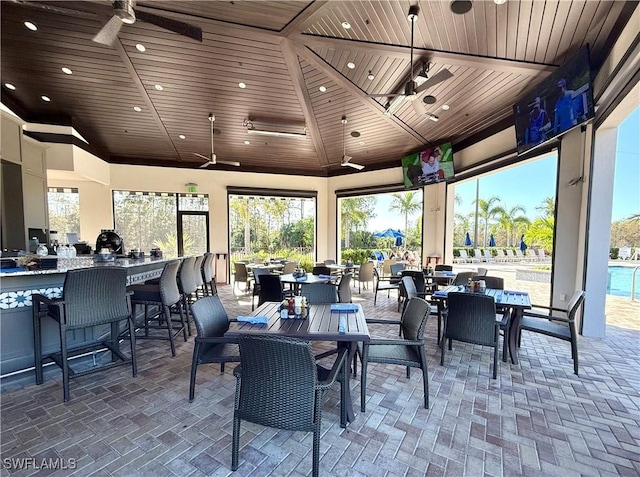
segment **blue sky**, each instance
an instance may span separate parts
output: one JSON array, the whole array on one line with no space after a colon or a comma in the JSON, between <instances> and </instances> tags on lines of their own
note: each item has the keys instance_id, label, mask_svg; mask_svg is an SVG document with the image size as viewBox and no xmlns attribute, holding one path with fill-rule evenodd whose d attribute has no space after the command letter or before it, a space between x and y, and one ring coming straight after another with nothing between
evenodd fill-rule
<instances>
[{"instance_id":1,"label":"blue sky","mask_svg":"<svg viewBox=\"0 0 640 477\"><path fill-rule=\"evenodd\" d=\"M519 205L525 208L527 217L535 219L539 213L536 209L546 197L555 195L557 155L555 153L541 159L507 169L501 172L481 177L479 184L480 198L486 199L495 195L501 197L500 205L508 209ZM612 211L612 221L624 219L634 214L640 213L640 107L638 107L619 125L614 180L614 193ZM403 219L387 212L391 201L390 196L380 195L378 199L378 216L370 222L368 229L372 231L380 231L389 227L396 228L404 228ZM473 213L475 209L476 179L456 184L455 193L463 200L454 212L466 215Z\"/></svg>"}]
</instances>

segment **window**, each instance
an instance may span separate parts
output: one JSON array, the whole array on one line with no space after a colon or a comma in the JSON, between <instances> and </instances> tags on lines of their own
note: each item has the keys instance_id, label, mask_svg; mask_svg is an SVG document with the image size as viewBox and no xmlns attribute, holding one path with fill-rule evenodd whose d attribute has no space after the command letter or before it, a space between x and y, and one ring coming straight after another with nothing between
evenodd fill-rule
<instances>
[{"instance_id":1,"label":"window","mask_svg":"<svg viewBox=\"0 0 640 477\"><path fill-rule=\"evenodd\" d=\"M144 251L148 251L154 248L160 248L165 256L177 258L180 247L181 254L186 256L201 252L201 248L206 249L206 244L199 244L196 251L192 245L196 242L189 234L206 237L209 230L201 230L197 233L190 229L183 231L182 236L178 232L178 213L184 211L193 211L204 212L208 219L208 196L201 194L186 194L128 191L113 191L113 199L115 230L122 236L126 249L139 248Z\"/></svg>"},{"instance_id":2,"label":"window","mask_svg":"<svg viewBox=\"0 0 640 477\"><path fill-rule=\"evenodd\" d=\"M80 236L80 221L79 198L78 188L48 188L48 195L49 225L51 231L56 231L58 234L58 241L61 243L73 243L78 241L74 238ZM68 236L67 234L76 234L72 235Z\"/></svg>"},{"instance_id":3,"label":"window","mask_svg":"<svg viewBox=\"0 0 640 477\"><path fill-rule=\"evenodd\" d=\"M287 196L287 191L249 191L236 193L231 189L228 197L229 203L229 238L231 261L278 258L298 261L301 266L312 266L315 260L316 230L316 202L315 193L310 192L297 197Z\"/></svg>"}]
</instances>

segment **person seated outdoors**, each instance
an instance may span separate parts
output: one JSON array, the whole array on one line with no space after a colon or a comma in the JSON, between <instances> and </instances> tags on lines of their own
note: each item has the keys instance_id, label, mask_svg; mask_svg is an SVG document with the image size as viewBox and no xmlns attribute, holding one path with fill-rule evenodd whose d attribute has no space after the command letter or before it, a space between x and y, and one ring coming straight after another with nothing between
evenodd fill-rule
<instances>
[{"instance_id":1,"label":"person seated outdoors","mask_svg":"<svg viewBox=\"0 0 640 477\"><path fill-rule=\"evenodd\" d=\"M407 261L410 265L414 265L416 260L414 254L410 250L406 250L403 255L402 260L403 260Z\"/></svg>"}]
</instances>

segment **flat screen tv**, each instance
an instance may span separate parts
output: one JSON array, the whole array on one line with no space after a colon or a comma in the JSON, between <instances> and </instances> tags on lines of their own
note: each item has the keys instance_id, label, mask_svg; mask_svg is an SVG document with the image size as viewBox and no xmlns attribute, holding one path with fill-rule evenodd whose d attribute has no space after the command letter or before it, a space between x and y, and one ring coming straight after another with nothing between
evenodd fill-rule
<instances>
[{"instance_id":1,"label":"flat screen tv","mask_svg":"<svg viewBox=\"0 0 640 477\"><path fill-rule=\"evenodd\" d=\"M515 127L518 155L560 136L571 129L588 121L594 117L593 89L592 85L588 46L586 45L550 75L532 89L523 99L513 106L515 121Z\"/></svg>"},{"instance_id":2,"label":"flat screen tv","mask_svg":"<svg viewBox=\"0 0 640 477\"><path fill-rule=\"evenodd\" d=\"M447 142L420 152L409 155L402 158L403 178L404 184L406 188L414 188L437 182L444 181L454 177L454 167L452 146L450 142Z\"/></svg>"}]
</instances>

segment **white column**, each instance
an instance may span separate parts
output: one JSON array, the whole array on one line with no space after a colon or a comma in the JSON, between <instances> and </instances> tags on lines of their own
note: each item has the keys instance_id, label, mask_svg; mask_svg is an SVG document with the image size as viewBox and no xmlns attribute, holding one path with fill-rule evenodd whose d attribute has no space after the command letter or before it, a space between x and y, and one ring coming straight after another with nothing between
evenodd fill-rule
<instances>
[{"instance_id":1,"label":"white column","mask_svg":"<svg viewBox=\"0 0 640 477\"><path fill-rule=\"evenodd\" d=\"M615 161L615 153L617 145L617 128L601 129L596 132L594 152L591 174L589 215L587 228L588 240L586 278L586 295L584 307L583 332L584 336L601 337L605 336L606 324L605 309L611 222L612 210Z\"/></svg>"}]
</instances>

